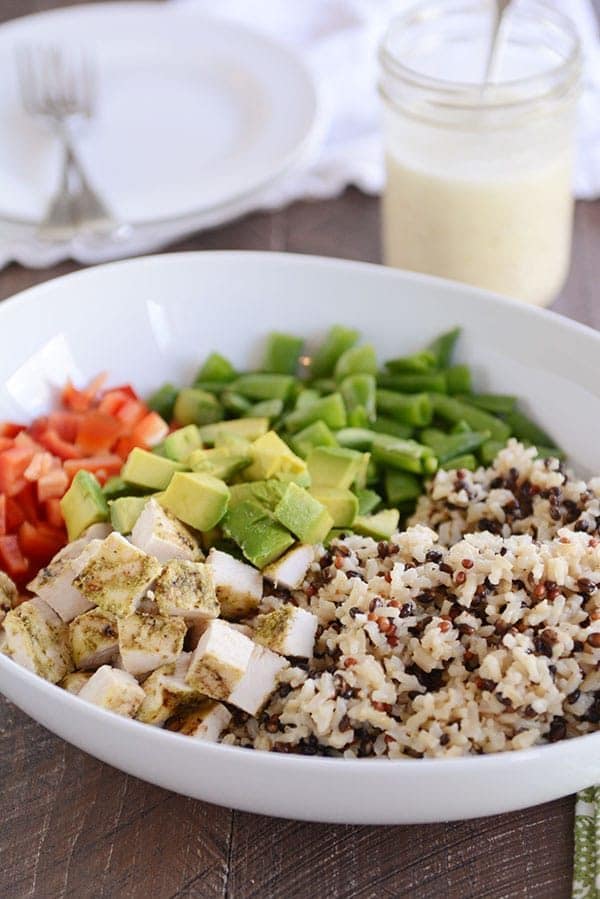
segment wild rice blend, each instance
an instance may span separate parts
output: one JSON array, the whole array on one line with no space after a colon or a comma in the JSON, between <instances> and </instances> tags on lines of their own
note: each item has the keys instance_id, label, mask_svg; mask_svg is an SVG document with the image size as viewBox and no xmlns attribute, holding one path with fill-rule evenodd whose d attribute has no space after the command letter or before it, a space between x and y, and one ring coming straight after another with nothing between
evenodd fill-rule
<instances>
[{"instance_id":1,"label":"wild rice blend","mask_svg":"<svg viewBox=\"0 0 600 899\"><path fill-rule=\"evenodd\" d=\"M264 612L289 602L311 611L319 617L315 657L307 664L295 664L281 673L279 688L258 720L238 712L222 742L266 750L352 757L380 756L421 758L514 750L597 730L600 707L600 477L587 482L575 479L557 460L534 460L535 452L512 440L488 470L439 472L419 502L409 527L387 544L356 536L336 541L328 551L319 550L302 590L272 594L263 600Z\"/></svg>"}]
</instances>

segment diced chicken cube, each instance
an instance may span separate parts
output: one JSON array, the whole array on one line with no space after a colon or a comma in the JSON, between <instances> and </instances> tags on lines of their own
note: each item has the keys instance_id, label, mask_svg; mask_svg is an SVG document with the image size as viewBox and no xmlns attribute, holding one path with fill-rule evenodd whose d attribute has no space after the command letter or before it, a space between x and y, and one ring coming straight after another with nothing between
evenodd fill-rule
<instances>
[{"instance_id":1,"label":"diced chicken cube","mask_svg":"<svg viewBox=\"0 0 600 899\"><path fill-rule=\"evenodd\" d=\"M210 622L194 651L186 678L188 684L211 698L227 700L232 691L245 674L255 645L248 637L240 633L226 622L217 619Z\"/></svg>"},{"instance_id":2,"label":"diced chicken cube","mask_svg":"<svg viewBox=\"0 0 600 899\"><path fill-rule=\"evenodd\" d=\"M97 523L90 525L79 538L79 541L87 543L94 539L104 540L113 530L112 526L107 522L97 522Z\"/></svg>"},{"instance_id":3,"label":"diced chicken cube","mask_svg":"<svg viewBox=\"0 0 600 899\"><path fill-rule=\"evenodd\" d=\"M189 668L191 653L182 653L175 662L160 666L144 681L143 686L145 697L136 716L139 720L149 724L162 726L182 706L186 707L202 700L204 695L186 683L184 678Z\"/></svg>"},{"instance_id":4,"label":"diced chicken cube","mask_svg":"<svg viewBox=\"0 0 600 899\"><path fill-rule=\"evenodd\" d=\"M207 562L211 570L216 591L217 598L220 603L222 616L229 619L239 619L252 615L257 609L263 594L262 574L254 568L238 560L226 553L212 548L209 554Z\"/></svg>"},{"instance_id":5,"label":"diced chicken cube","mask_svg":"<svg viewBox=\"0 0 600 899\"><path fill-rule=\"evenodd\" d=\"M161 614L166 615L184 616L188 620L219 617L220 606L216 596L210 568L205 563L182 560L173 560L166 564L153 589L154 597Z\"/></svg>"},{"instance_id":6,"label":"diced chicken cube","mask_svg":"<svg viewBox=\"0 0 600 899\"><path fill-rule=\"evenodd\" d=\"M238 707L251 715L256 715L277 687L277 676L281 670L288 667L289 663L279 655L261 646L254 644L253 652L243 678L237 683L234 689L229 695L228 702Z\"/></svg>"},{"instance_id":7,"label":"diced chicken cube","mask_svg":"<svg viewBox=\"0 0 600 899\"><path fill-rule=\"evenodd\" d=\"M28 589L46 602L66 623L94 607L94 601L86 598L74 583L75 579L100 549L102 541L95 539L88 541L80 539L64 547L37 575L28 585Z\"/></svg>"},{"instance_id":8,"label":"diced chicken cube","mask_svg":"<svg viewBox=\"0 0 600 899\"><path fill-rule=\"evenodd\" d=\"M114 531L101 544L99 549L81 571L75 579L74 584L88 602L98 605L103 610L118 616L124 616L133 613L146 592L161 572L161 564L154 558L147 555L129 543L123 536Z\"/></svg>"},{"instance_id":9,"label":"diced chicken cube","mask_svg":"<svg viewBox=\"0 0 600 899\"><path fill-rule=\"evenodd\" d=\"M204 557L196 540L188 529L180 522L165 511L155 499L149 499L138 518L131 533L131 543L163 563L176 559L192 561L201 561Z\"/></svg>"},{"instance_id":10,"label":"diced chicken cube","mask_svg":"<svg viewBox=\"0 0 600 899\"><path fill-rule=\"evenodd\" d=\"M78 695L83 687L92 676L92 672L86 671L76 671L67 675L59 682L59 686L65 690L75 695Z\"/></svg>"},{"instance_id":11,"label":"diced chicken cube","mask_svg":"<svg viewBox=\"0 0 600 899\"><path fill-rule=\"evenodd\" d=\"M144 698L144 692L133 676L125 671L120 670L104 665L96 671L82 688L78 694L81 699L126 717L134 717Z\"/></svg>"},{"instance_id":12,"label":"diced chicken cube","mask_svg":"<svg viewBox=\"0 0 600 899\"><path fill-rule=\"evenodd\" d=\"M48 604L38 597L23 603L8 613L4 620L4 628L6 636L5 652L12 657L15 662L53 683L60 681L73 667L69 646L67 626Z\"/></svg>"},{"instance_id":13,"label":"diced chicken cube","mask_svg":"<svg viewBox=\"0 0 600 899\"><path fill-rule=\"evenodd\" d=\"M186 627L184 620L176 617L155 616L135 613L118 620L119 652L124 669L133 675L140 676L152 671L162 665L175 661L183 649Z\"/></svg>"},{"instance_id":14,"label":"diced chicken cube","mask_svg":"<svg viewBox=\"0 0 600 899\"><path fill-rule=\"evenodd\" d=\"M314 550L312 546L302 544L293 548L280 558L263 569L262 575L277 587L281 587L291 590L298 589L302 584L309 568L314 558Z\"/></svg>"},{"instance_id":15,"label":"diced chicken cube","mask_svg":"<svg viewBox=\"0 0 600 899\"><path fill-rule=\"evenodd\" d=\"M4 572L0 571L0 626L6 615L12 608L18 596L18 592L16 586L8 576Z\"/></svg>"},{"instance_id":16,"label":"diced chicken cube","mask_svg":"<svg viewBox=\"0 0 600 899\"><path fill-rule=\"evenodd\" d=\"M318 625L318 619L314 614L291 604L286 604L266 614L258 616L253 635L256 642L276 652L286 656L312 658L316 632Z\"/></svg>"},{"instance_id":17,"label":"diced chicken cube","mask_svg":"<svg viewBox=\"0 0 600 899\"><path fill-rule=\"evenodd\" d=\"M100 609L96 608L70 621L69 628L71 651L75 667L79 669L93 669L113 661L118 651L118 641L117 620L115 616Z\"/></svg>"},{"instance_id":18,"label":"diced chicken cube","mask_svg":"<svg viewBox=\"0 0 600 899\"><path fill-rule=\"evenodd\" d=\"M229 725L232 715L226 707L218 702L207 700L194 708L187 709L175 714L167 723L166 728L172 731L201 740L216 742L225 728Z\"/></svg>"}]
</instances>

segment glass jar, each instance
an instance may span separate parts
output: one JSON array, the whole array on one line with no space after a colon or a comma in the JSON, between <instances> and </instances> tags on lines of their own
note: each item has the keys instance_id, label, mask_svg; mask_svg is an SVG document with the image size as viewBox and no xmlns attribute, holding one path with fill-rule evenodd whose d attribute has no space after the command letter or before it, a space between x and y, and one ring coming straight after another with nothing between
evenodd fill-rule
<instances>
[{"instance_id":1,"label":"glass jar","mask_svg":"<svg viewBox=\"0 0 600 899\"><path fill-rule=\"evenodd\" d=\"M575 109L580 75L580 48L575 28L568 19L542 3L534 2L509 8L502 41L498 78L481 85L491 38L493 0L430 0L393 20L380 46L380 90L383 98L387 180L383 201L383 240L385 264L471 283L542 306L551 302L560 291L569 269L573 210L571 183Z\"/></svg>"}]
</instances>

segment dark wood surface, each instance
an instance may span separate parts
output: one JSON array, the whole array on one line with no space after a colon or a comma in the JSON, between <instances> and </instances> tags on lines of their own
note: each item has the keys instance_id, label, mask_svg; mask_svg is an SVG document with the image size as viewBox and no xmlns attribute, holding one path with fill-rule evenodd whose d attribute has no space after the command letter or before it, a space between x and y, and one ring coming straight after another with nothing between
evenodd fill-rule
<instances>
[{"instance_id":1,"label":"dark wood surface","mask_svg":"<svg viewBox=\"0 0 600 899\"><path fill-rule=\"evenodd\" d=\"M522 899L562 899L570 895L573 799L567 798L532 809L481 820L439 825L376 828L315 825L266 818L215 807L172 794L125 775L65 744L0 698L0 895L1 899L116 897L130 899L174 899L178 897L216 897L269 899L405 897L409 899ZM219 229L190 238L171 249L187 251L209 249L256 249L329 255L378 262L380 254L378 201L350 189L340 198L326 202L298 204L275 214L258 214ZM580 321L600 328L600 303L597 298L600 269L600 203L579 203L576 212L573 264L567 286L553 308ZM42 271L29 271L13 265L0 273L0 299L46 279L74 270L78 266L67 263ZM24 13L66 4L43 0L0 0L0 21Z\"/></svg>"}]
</instances>

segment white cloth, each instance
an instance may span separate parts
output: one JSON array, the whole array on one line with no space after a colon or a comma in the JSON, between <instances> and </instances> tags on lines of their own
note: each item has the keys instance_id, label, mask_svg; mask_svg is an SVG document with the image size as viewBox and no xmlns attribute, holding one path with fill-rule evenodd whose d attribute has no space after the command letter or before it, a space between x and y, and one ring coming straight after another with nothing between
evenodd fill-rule
<instances>
[{"instance_id":1,"label":"white cloth","mask_svg":"<svg viewBox=\"0 0 600 899\"><path fill-rule=\"evenodd\" d=\"M75 244L65 247L40 247L25 228L18 232L0 222L0 266L13 259L31 267L44 267L69 256L86 264L155 250L191 232L223 223L252 210L278 209L300 198L331 198L351 184L372 195L381 192L384 176L377 90L377 44L391 16L413 4L413 0L261 0L257 2L238 0L178 0L189 3L211 15L218 15L264 32L288 44L306 61L320 90L322 121L311 147L300 165L254 196L211 213L191 217L179 223L138 229L128 241L114 246ZM590 199L600 196L600 48L596 18L590 0L546 0L572 17L581 34L584 56L584 89L580 104L575 179L576 197Z\"/></svg>"}]
</instances>

